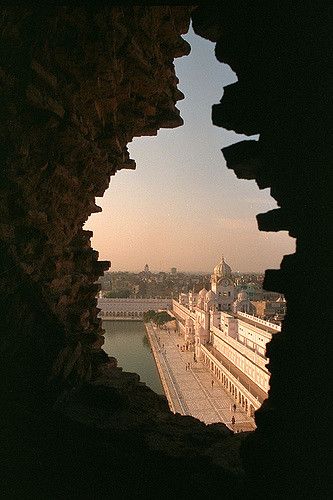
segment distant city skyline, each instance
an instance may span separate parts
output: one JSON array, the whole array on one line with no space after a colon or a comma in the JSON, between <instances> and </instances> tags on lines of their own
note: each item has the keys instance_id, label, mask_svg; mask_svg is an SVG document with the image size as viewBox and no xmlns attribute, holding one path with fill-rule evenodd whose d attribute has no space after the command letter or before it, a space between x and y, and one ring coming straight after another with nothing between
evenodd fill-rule
<instances>
[{"instance_id":1,"label":"distant city skyline","mask_svg":"<svg viewBox=\"0 0 333 500\"><path fill-rule=\"evenodd\" d=\"M204 270L193 271L189 270L183 270L177 268L177 274L190 274L197 275L195 274L202 275L212 275L212 269L204 271ZM138 274L144 271L144 269L134 269L130 270L126 269L115 269L114 270L112 266L107 272L120 273L129 273ZM265 269L257 271L248 270L246 271L232 270L232 273L249 274L264 274ZM160 272L171 274L171 270L173 266L169 269L152 269L149 265L149 270L152 274L156 274Z\"/></svg>"},{"instance_id":2,"label":"distant city skyline","mask_svg":"<svg viewBox=\"0 0 333 500\"><path fill-rule=\"evenodd\" d=\"M236 81L236 76L228 66L219 63L214 56L214 44L196 36L191 31L185 37L193 48L189 56L175 60L176 73L180 81L179 88L185 95L185 99L177 104L185 125L175 129L161 129L156 137L143 137L134 139L129 145L130 154L137 164L136 171L120 171L111 180L110 186L103 198L97 198L96 203L102 207L103 212L91 216L84 227L93 230L92 246L100 253L100 259L110 260L112 264L110 271L141 271L147 262L151 269L169 272L172 266L180 272L210 272L223 254L233 271L248 272L261 272L268 268L279 268L283 255L294 252L295 242L286 232L268 233L258 231L255 215L277 207L276 203L267 190L260 191L254 181L238 180L234 173L226 168L220 148L249 138L213 126L211 122L211 106L221 99L224 86Z\"/></svg>"}]
</instances>

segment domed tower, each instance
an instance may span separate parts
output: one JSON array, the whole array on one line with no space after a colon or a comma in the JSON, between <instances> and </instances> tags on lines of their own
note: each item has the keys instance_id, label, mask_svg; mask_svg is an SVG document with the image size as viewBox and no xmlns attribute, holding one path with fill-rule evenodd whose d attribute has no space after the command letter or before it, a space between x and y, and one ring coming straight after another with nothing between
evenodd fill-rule
<instances>
[{"instance_id":1,"label":"domed tower","mask_svg":"<svg viewBox=\"0 0 333 500\"><path fill-rule=\"evenodd\" d=\"M240 312L244 312L250 314L254 314L255 312L255 308L251 302L250 302L248 294L244 289L243 291L239 292L237 296L237 298L233 304L232 308L234 313Z\"/></svg>"},{"instance_id":2,"label":"domed tower","mask_svg":"<svg viewBox=\"0 0 333 500\"><path fill-rule=\"evenodd\" d=\"M193 341L195 332L194 329L194 323L192 319L193 318L188 317L185 321L185 341Z\"/></svg>"},{"instance_id":3,"label":"domed tower","mask_svg":"<svg viewBox=\"0 0 333 500\"><path fill-rule=\"evenodd\" d=\"M189 307L190 311L193 311L195 306L197 305L198 297L198 293L196 293L192 290L193 291L190 291L188 295Z\"/></svg>"},{"instance_id":4,"label":"domed tower","mask_svg":"<svg viewBox=\"0 0 333 500\"><path fill-rule=\"evenodd\" d=\"M215 310L216 294L211 290L206 294L205 299L205 301L204 305L205 311Z\"/></svg>"},{"instance_id":5,"label":"domed tower","mask_svg":"<svg viewBox=\"0 0 333 500\"><path fill-rule=\"evenodd\" d=\"M220 263L215 266L213 273L211 277L211 287L216 296L216 302L218 310L223 311L227 311L231 310L231 306L234 300L235 291L235 287L232 279L230 266L226 263L223 256L222 257Z\"/></svg>"},{"instance_id":6,"label":"domed tower","mask_svg":"<svg viewBox=\"0 0 333 500\"><path fill-rule=\"evenodd\" d=\"M195 335L194 339L195 343L195 355L198 361L201 357L201 345L204 345L208 342L209 338L210 314L206 306L207 303L206 298L209 293L205 288L199 291L198 298L198 302L195 308Z\"/></svg>"},{"instance_id":7,"label":"domed tower","mask_svg":"<svg viewBox=\"0 0 333 500\"><path fill-rule=\"evenodd\" d=\"M204 305L206 294L209 292L204 288L200 290L198 294L198 298L197 307L201 309L204 309Z\"/></svg>"},{"instance_id":8,"label":"domed tower","mask_svg":"<svg viewBox=\"0 0 333 500\"><path fill-rule=\"evenodd\" d=\"M216 277L216 279L219 279L223 277L227 278L231 278L231 270L230 266L226 263L223 256L222 255L220 263L215 266L213 271L213 275L211 275Z\"/></svg>"}]
</instances>

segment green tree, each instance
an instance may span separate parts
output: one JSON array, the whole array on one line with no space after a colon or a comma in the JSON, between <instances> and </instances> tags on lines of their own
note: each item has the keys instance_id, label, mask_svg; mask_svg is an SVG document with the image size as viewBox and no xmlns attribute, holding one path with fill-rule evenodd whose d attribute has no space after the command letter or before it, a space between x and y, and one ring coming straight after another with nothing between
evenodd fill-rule
<instances>
[{"instance_id":1,"label":"green tree","mask_svg":"<svg viewBox=\"0 0 333 500\"><path fill-rule=\"evenodd\" d=\"M174 318L169 315L166 311L155 312L154 310L150 310L146 312L143 315L144 322L150 322L150 321L154 322L157 326L161 326L168 322L169 321L173 320Z\"/></svg>"},{"instance_id":2,"label":"green tree","mask_svg":"<svg viewBox=\"0 0 333 500\"><path fill-rule=\"evenodd\" d=\"M172 320L173 319L166 311L162 311L157 313L154 321L157 324L155 325L161 326L166 323Z\"/></svg>"},{"instance_id":3,"label":"green tree","mask_svg":"<svg viewBox=\"0 0 333 500\"><path fill-rule=\"evenodd\" d=\"M149 310L143 314L143 319L146 323L151 321L155 322L156 315L157 313L153 310Z\"/></svg>"}]
</instances>

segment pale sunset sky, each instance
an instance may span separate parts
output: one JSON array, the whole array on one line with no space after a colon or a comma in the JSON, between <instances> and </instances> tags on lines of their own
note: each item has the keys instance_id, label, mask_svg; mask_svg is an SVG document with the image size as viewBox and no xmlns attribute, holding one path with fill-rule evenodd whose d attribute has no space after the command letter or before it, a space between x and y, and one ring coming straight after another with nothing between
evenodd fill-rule
<instances>
[{"instance_id":1,"label":"pale sunset sky","mask_svg":"<svg viewBox=\"0 0 333 500\"><path fill-rule=\"evenodd\" d=\"M92 215L84 227L93 231L92 246L99 251L101 260L111 260L111 271L141 271L147 262L152 271L170 271L170 267L177 267L178 271L210 272L223 254L233 271L262 271L268 268L278 268L284 254L293 253L295 248L295 240L289 237L287 232L271 233L259 232L255 217L257 213L265 212L277 206L268 189L260 191L254 181L236 179L234 172L226 168L221 148L247 138L214 126L211 122L211 105L220 101L223 93L223 86L234 82L238 79L228 66L218 62L214 55L214 44L197 36L191 31L184 37L192 47L191 55L175 60L176 73L180 82L178 88L187 96L177 104L184 122L184 126L174 129L161 129L156 137L143 137L134 139L128 146L131 157L136 161L137 167L135 171L120 170L111 180L110 185L103 198L97 198L96 203L102 207L104 212Z\"/></svg>"}]
</instances>

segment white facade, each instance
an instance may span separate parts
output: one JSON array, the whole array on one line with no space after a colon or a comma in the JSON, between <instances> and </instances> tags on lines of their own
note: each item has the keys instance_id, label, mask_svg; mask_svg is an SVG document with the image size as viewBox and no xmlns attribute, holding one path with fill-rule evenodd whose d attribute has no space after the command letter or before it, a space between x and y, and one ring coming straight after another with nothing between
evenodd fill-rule
<instances>
[{"instance_id":1,"label":"white facade","mask_svg":"<svg viewBox=\"0 0 333 500\"><path fill-rule=\"evenodd\" d=\"M235 286L231 274L231 269L222 257L220 262L214 269L213 273L211 277L211 290L215 293L216 297L216 306L217 310L222 311L226 311L231 309L232 304L234 300L235 290Z\"/></svg>"},{"instance_id":2,"label":"white facade","mask_svg":"<svg viewBox=\"0 0 333 500\"><path fill-rule=\"evenodd\" d=\"M193 294L181 294L179 301L173 300L173 312L179 323L180 331L186 336L186 340L193 339L192 343L194 352L194 358L203 361L225 387L239 405L251 416L267 397L270 375L266 367L268 360L265 356L266 345L271 339L273 335L281 330L280 326L270 323L240 310L239 304L243 305L247 303L248 299L245 294L238 296L236 301L232 302L234 287L229 267L222 258L221 263L215 267L212 277L212 289L208 291L204 289L200 291L196 298L196 305L193 305ZM189 328L191 324L191 335Z\"/></svg>"}]
</instances>

